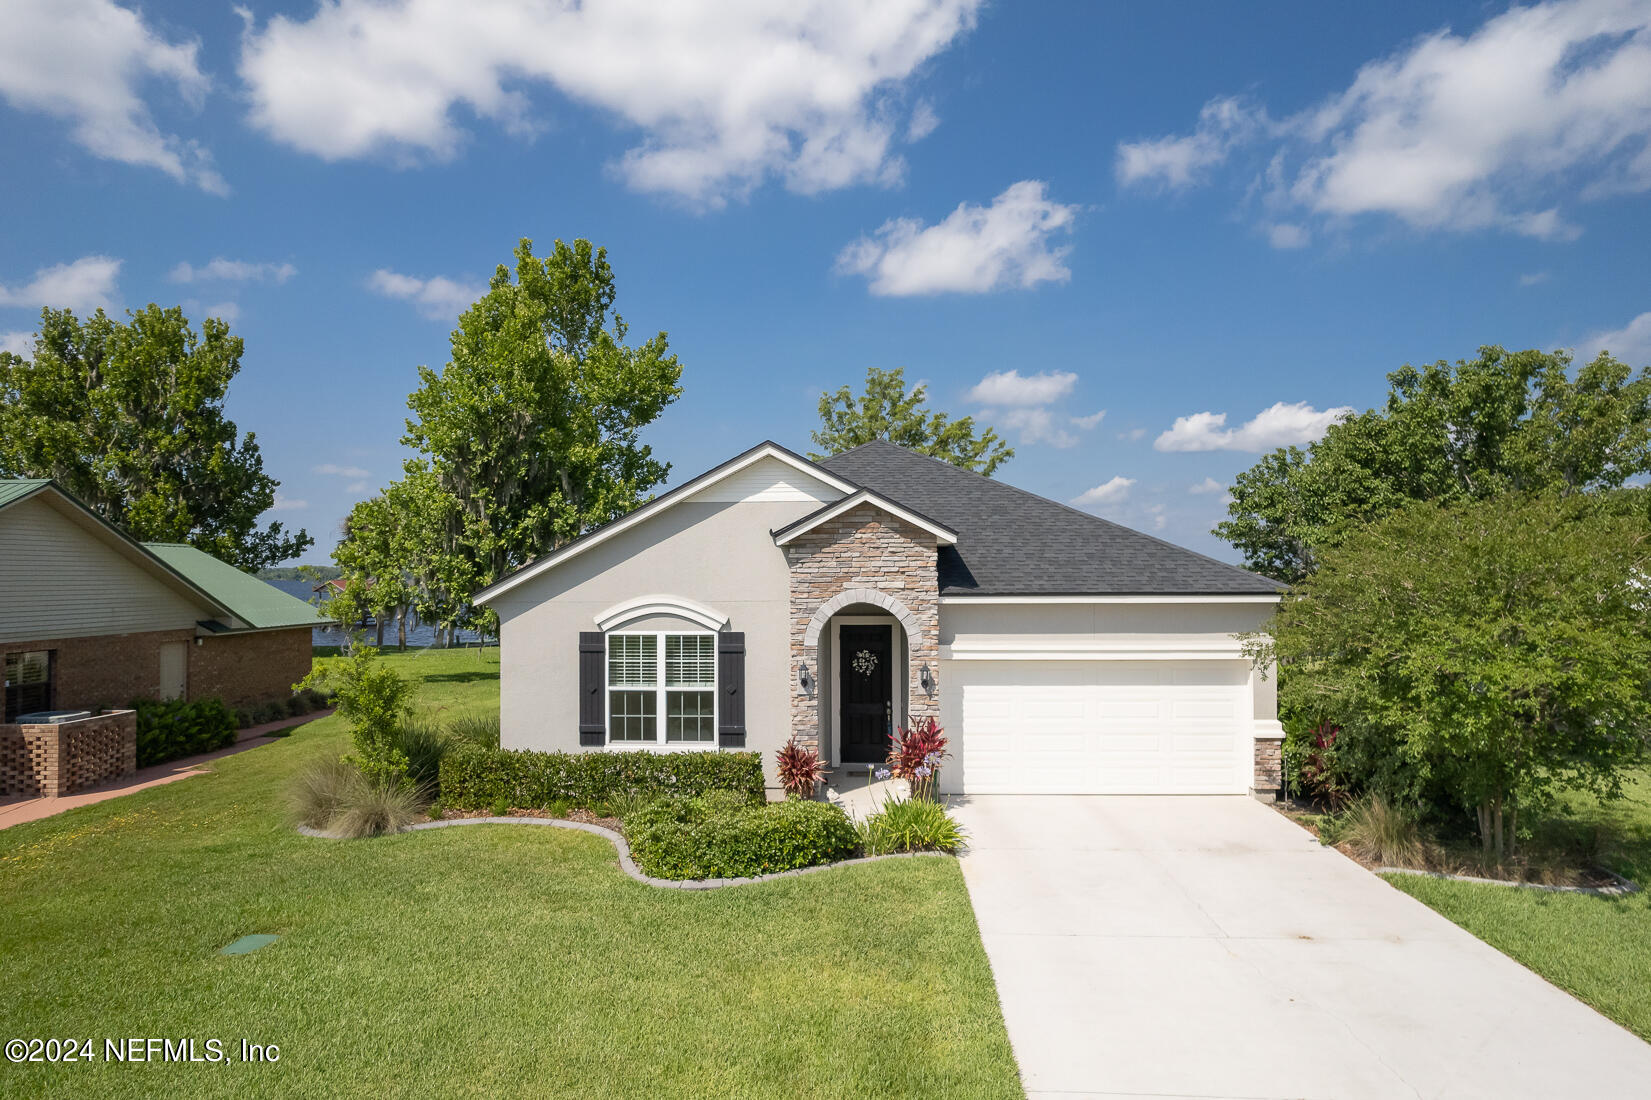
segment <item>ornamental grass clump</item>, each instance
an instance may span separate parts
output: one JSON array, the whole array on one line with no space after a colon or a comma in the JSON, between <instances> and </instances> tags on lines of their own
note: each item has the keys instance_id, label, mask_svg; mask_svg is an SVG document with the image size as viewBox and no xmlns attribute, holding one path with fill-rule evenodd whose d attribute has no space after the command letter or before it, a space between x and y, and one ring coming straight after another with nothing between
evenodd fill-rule
<instances>
[{"instance_id":1,"label":"ornamental grass clump","mask_svg":"<svg viewBox=\"0 0 1651 1100\"><path fill-rule=\"evenodd\" d=\"M948 739L932 717L915 719L909 727L900 729L891 746L885 767L876 770L875 777L879 779L895 778L907 780L913 799L934 801L941 762L950 755L947 751Z\"/></svg>"},{"instance_id":2,"label":"ornamental grass clump","mask_svg":"<svg viewBox=\"0 0 1651 1100\"><path fill-rule=\"evenodd\" d=\"M776 768L781 784L789 797L801 799L813 799L816 787L825 780L825 767L816 751L800 744L794 736L776 753L777 762Z\"/></svg>"},{"instance_id":3,"label":"ornamental grass clump","mask_svg":"<svg viewBox=\"0 0 1651 1100\"><path fill-rule=\"evenodd\" d=\"M355 765L340 759L320 759L298 771L289 794L293 815L301 824L339 838L360 838L398 831L416 820L423 812L424 800L419 791L401 778L366 775Z\"/></svg>"},{"instance_id":4,"label":"ornamental grass clump","mask_svg":"<svg viewBox=\"0 0 1651 1100\"><path fill-rule=\"evenodd\" d=\"M869 816L859 829L862 847L867 855L925 851L956 852L967 839L966 833L938 802L915 799L886 802L881 810Z\"/></svg>"}]
</instances>

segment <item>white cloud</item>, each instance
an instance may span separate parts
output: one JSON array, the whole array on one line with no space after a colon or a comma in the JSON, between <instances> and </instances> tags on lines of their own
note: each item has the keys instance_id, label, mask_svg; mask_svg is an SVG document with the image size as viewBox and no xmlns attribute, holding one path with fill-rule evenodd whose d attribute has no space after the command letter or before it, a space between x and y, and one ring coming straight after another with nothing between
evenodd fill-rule
<instances>
[{"instance_id":1,"label":"white cloud","mask_svg":"<svg viewBox=\"0 0 1651 1100\"><path fill-rule=\"evenodd\" d=\"M941 121L931 102L927 100L920 100L913 109L907 132L907 140L914 143L921 140L933 132L939 125Z\"/></svg>"},{"instance_id":2,"label":"white cloud","mask_svg":"<svg viewBox=\"0 0 1651 1100\"><path fill-rule=\"evenodd\" d=\"M368 289L383 296L411 301L426 318L438 320L452 320L487 292L487 285L462 283L440 276L423 279L394 272L387 269L378 269L367 280Z\"/></svg>"},{"instance_id":3,"label":"white cloud","mask_svg":"<svg viewBox=\"0 0 1651 1100\"><path fill-rule=\"evenodd\" d=\"M1143 427L1138 427L1124 431L1118 432L1117 438L1121 441L1130 442L1134 442L1144 438L1147 433L1147 429Z\"/></svg>"},{"instance_id":4,"label":"white cloud","mask_svg":"<svg viewBox=\"0 0 1651 1100\"><path fill-rule=\"evenodd\" d=\"M248 16L240 63L255 125L278 140L329 160L375 155L452 157L464 141L463 116L471 115L525 136L542 126L533 96L546 88L609 113L640 139L613 167L631 187L713 206L776 176L797 192L812 193L863 182L893 182L903 173L897 134L918 134L931 123L920 107L904 125L906 87L925 64L973 27L982 0L842 0L786 5L679 0L665 6L640 0L589 0L582 4L532 4L506 0L471 0L461 5L430 0L328 0L306 21L277 15L260 29Z\"/></svg>"},{"instance_id":5,"label":"white cloud","mask_svg":"<svg viewBox=\"0 0 1651 1100\"><path fill-rule=\"evenodd\" d=\"M1188 489L1189 493L1196 495L1218 493L1224 493L1226 488L1223 484L1212 477L1207 476L1202 480Z\"/></svg>"},{"instance_id":6,"label":"white cloud","mask_svg":"<svg viewBox=\"0 0 1651 1100\"><path fill-rule=\"evenodd\" d=\"M300 499L285 498L277 494L274 501L269 510L273 512L300 511L308 508L309 504L306 500Z\"/></svg>"},{"instance_id":7,"label":"white cloud","mask_svg":"<svg viewBox=\"0 0 1651 1100\"><path fill-rule=\"evenodd\" d=\"M209 317L214 317L233 325L240 319L240 306L236 303L229 300L206 306L202 312Z\"/></svg>"},{"instance_id":8,"label":"white cloud","mask_svg":"<svg viewBox=\"0 0 1651 1100\"><path fill-rule=\"evenodd\" d=\"M226 259L218 256L199 268L187 262L179 262L167 276L172 282L187 283L202 281L222 281L229 282L270 281L281 285L297 274L297 270L291 263L254 262Z\"/></svg>"},{"instance_id":9,"label":"white cloud","mask_svg":"<svg viewBox=\"0 0 1651 1100\"><path fill-rule=\"evenodd\" d=\"M189 106L198 110L211 83L197 66L198 42L170 42L155 33L138 13L107 0L10 0L5 6L4 33L0 33L0 94L17 109L40 112L69 123L71 139L95 156L128 164L152 167L213 194L227 194L228 186L212 165L211 155L197 143L160 131L138 89L151 81L167 85Z\"/></svg>"},{"instance_id":10,"label":"white cloud","mask_svg":"<svg viewBox=\"0 0 1651 1100\"><path fill-rule=\"evenodd\" d=\"M1229 450L1258 453L1281 447L1306 444L1320 437L1331 424L1353 412L1350 406L1319 410L1304 402L1290 403L1279 402L1269 407L1237 429L1225 428L1227 417L1225 413L1202 412L1177 418L1172 426L1155 440L1154 449L1167 452Z\"/></svg>"},{"instance_id":11,"label":"white cloud","mask_svg":"<svg viewBox=\"0 0 1651 1100\"><path fill-rule=\"evenodd\" d=\"M1116 505L1126 499L1132 486L1136 484L1136 480L1119 475L1082 493L1070 502L1074 506L1091 509Z\"/></svg>"},{"instance_id":12,"label":"white cloud","mask_svg":"<svg viewBox=\"0 0 1651 1100\"><path fill-rule=\"evenodd\" d=\"M1233 147L1265 128L1264 114L1234 97L1220 97L1208 101L1201 110L1196 129L1191 135L1165 137L1134 142L1119 142L1115 170L1117 181L1125 186L1152 184L1173 190L1184 189L1204 180L1209 169L1225 161Z\"/></svg>"},{"instance_id":13,"label":"white cloud","mask_svg":"<svg viewBox=\"0 0 1651 1100\"><path fill-rule=\"evenodd\" d=\"M92 255L67 263L39 269L29 283L14 287L0 286L0 306L47 307L90 311L97 308L112 309L117 279L123 261L108 256Z\"/></svg>"},{"instance_id":14,"label":"white cloud","mask_svg":"<svg viewBox=\"0 0 1651 1100\"><path fill-rule=\"evenodd\" d=\"M1020 442L1024 444L1046 443L1058 448L1067 448L1077 445L1077 437L1065 429L1062 420L1048 409L1039 407L1016 407L1003 410L983 410L981 416L996 425L1017 432Z\"/></svg>"},{"instance_id":15,"label":"white cloud","mask_svg":"<svg viewBox=\"0 0 1651 1100\"><path fill-rule=\"evenodd\" d=\"M361 493L368 492L372 486L368 480L359 480L351 482L345 486L346 492L355 493Z\"/></svg>"},{"instance_id":16,"label":"white cloud","mask_svg":"<svg viewBox=\"0 0 1651 1100\"><path fill-rule=\"evenodd\" d=\"M1608 351L1616 358L1632 366L1642 366L1651 365L1651 310L1635 316L1627 325L1615 330L1595 333L1579 343L1577 351L1580 356L1590 360L1603 351Z\"/></svg>"},{"instance_id":17,"label":"white cloud","mask_svg":"<svg viewBox=\"0 0 1651 1100\"><path fill-rule=\"evenodd\" d=\"M1084 430L1090 430L1099 425L1106 415L1106 410L1101 410L1092 414L1072 417L1071 422L1077 427Z\"/></svg>"},{"instance_id":18,"label":"white cloud","mask_svg":"<svg viewBox=\"0 0 1651 1100\"><path fill-rule=\"evenodd\" d=\"M1518 283L1520 287L1528 287L1542 284L1548 281L1550 277L1550 273L1546 271L1537 272L1522 274L1519 278Z\"/></svg>"},{"instance_id":19,"label":"white cloud","mask_svg":"<svg viewBox=\"0 0 1651 1100\"><path fill-rule=\"evenodd\" d=\"M1291 212L1332 221L1368 214L1393 216L1418 229L1462 231L1495 228L1547 240L1572 240L1579 231L1559 210L1560 200L1651 190L1651 6L1641 0L1560 0L1500 13L1466 36L1442 28L1362 67L1345 90L1279 123L1243 125L1250 116L1225 98L1210 101L1192 134L1119 145L1118 179L1189 187L1243 144L1259 144L1272 163L1256 182L1272 215Z\"/></svg>"},{"instance_id":20,"label":"white cloud","mask_svg":"<svg viewBox=\"0 0 1651 1100\"><path fill-rule=\"evenodd\" d=\"M1273 248L1284 250L1302 248L1311 242L1311 234L1304 226L1292 223L1277 223L1266 227L1269 242Z\"/></svg>"},{"instance_id":21,"label":"white cloud","mask_svg":"<svg viewBox=\"0 0 1651 1100\"><path fill-rule=\"evenodd\" d=\"M317 474L344 477L355 479L362 479L370 477L370 472L360 467L330 463L323 463L312 468L312 472Z\"/></svg>"},{"instance_id":22,"label":"white cloud","mask_svg":"<svg viewBox=\"0 0 1651 1100\"><path fill-rule=\"evenodd\" d=\"M1070 229L1079 207L1049 201L1042 181L1026 180L1011 185L987 206L961 204L941 222L930 226L909 218L886 221L873 235L861 237L840 251L836 266L840 273L866 275L872 293L883 297L951 293L983 293L1006 288L1030 288L1044 282L1065 282L1071 273L1062 261L1069 248L1052 246L1051 236Z\"/></svg>"},{"instance_id":23,"label":"white cloud","mask_svg":"<svg viewBox=\"0 0 1651 1100\"><path fill-rule=\"evenodd\" d=\"M25 357L32 357L36 333L24 331L13 332L0 332L0 352L6 352Z\"/></svg>"},{"instance_id":24,"label":"white cloud","mask_svg":"<svg viewBox=\"0 0 1651 1100\"><path fill-rule=\"evenodd\" d=\"M1017 406L1046 405L1070 394L1077 382L1079 376L1075 372L1052 371L1022 376L1014 369L989 373L967 393L966 400L985 405Z\"/></svg>"}]
</instances>

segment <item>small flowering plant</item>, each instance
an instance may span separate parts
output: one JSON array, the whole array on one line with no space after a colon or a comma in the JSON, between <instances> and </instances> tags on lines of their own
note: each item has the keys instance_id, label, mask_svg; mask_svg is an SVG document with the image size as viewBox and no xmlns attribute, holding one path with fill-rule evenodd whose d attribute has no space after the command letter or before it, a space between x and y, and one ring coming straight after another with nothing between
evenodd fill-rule
<instances>
[{"instance_id":1,"label":"small flowering plant","mask_svg":"<svg viewBox=\"0 0 1651 1100\"><path fill-rule=\"evenodd\" d=\"M893 777L908 780L913 797L934 801L941 762L950 755L946 750L948 740L931 716L914 720L909 727L901 729L892 743L886 765L875 773L878 779Z\"/></svg>"}]
</instances>

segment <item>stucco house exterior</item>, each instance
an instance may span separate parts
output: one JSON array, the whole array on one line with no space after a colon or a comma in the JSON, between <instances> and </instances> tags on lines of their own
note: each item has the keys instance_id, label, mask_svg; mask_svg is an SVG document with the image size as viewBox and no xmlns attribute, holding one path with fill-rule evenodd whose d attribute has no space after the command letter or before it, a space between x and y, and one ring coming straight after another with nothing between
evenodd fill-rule
<instances>
[{"instance_id":1,"label":"stucco house exterior","mask_svg":"<svg viewBox=\"0 0 1651 1100\"><path fill-rule=\"evenodd\" d=\"M6 678L3 723L35 710L119 708L135 698L218 698L233 708L286 698L312 666L312 628L328 621L316 608L190 546L134 541L49 480L0 480L0 657Z\"/></svg>"},{"instance_id":2,"label":"stucco house exterior","mask_svg":"<svg viewBox=\"0 0 1651 1100\"><path fill-rule=\"evenodd\" d=\"M505 748L576 751L757 749L771 770L773 751L794 735L850 775L883 758L891 731L921 716L937 718L952 740L940 788L953 793L1274 793L1279 785L1279 727L1273 679L1251 666L1236 635L1261 627L1279 599L1279 586L1265 578L890 443L873 442L817 463L767 441L501 579L474 597L501 617L502 741Z\"/></svg>"}]
</instances>

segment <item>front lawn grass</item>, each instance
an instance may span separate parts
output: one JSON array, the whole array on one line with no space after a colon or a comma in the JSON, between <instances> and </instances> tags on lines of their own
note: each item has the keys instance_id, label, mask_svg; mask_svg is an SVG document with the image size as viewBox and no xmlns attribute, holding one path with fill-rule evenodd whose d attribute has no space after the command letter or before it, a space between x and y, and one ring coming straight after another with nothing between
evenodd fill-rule
<instances>
[{"instance_id":1,"label":"front lawn grass","mask_svg":"<svg viewBox=\"0 0 1651 1100\"><path fill-rule=\"evenodd\" d=\"M346 749L343 721L331 716L272 744L215 762L213 773L0 832L0 953L8 988L0 1003L0 1037L92 1038L101 1057L104 1038L219 1038L233 1051L244 1039L281 1048L276 1065L125 1064L0 1065L0 1093L43 1096L370 1095L401 1096L1019 1096L1021 1091L985 957L958 867L948 859L903 860L838 869L763 885L705 892L657 890L622 876L607 840L559 829L477 826L342 843L298 837L284 817L287 780L306 761ZM387 654L386 659L422 682L419 700L448 716L497 711L497 650ZM247 933L277 933L281 940L248 955L224 957L217 950Z\"/></svg>"},{"instance_id":2,"label":"front lawn grass","mask_svg":"<svg viewBox=\"0 0 1651 1100\"><path fill-rule=\"evenodd\" d=\"M1388 881L1651 1042L1651 916L1651 768L1636 772L1622 801L1603 804L1591 799L1574 798L1537 828L1540 835L1597 839L1597 854L1601 864L1649 889L1630 896L1607 898L1473 884L1400 875L1386 876Z\"/></svg>"}]
</instances>

